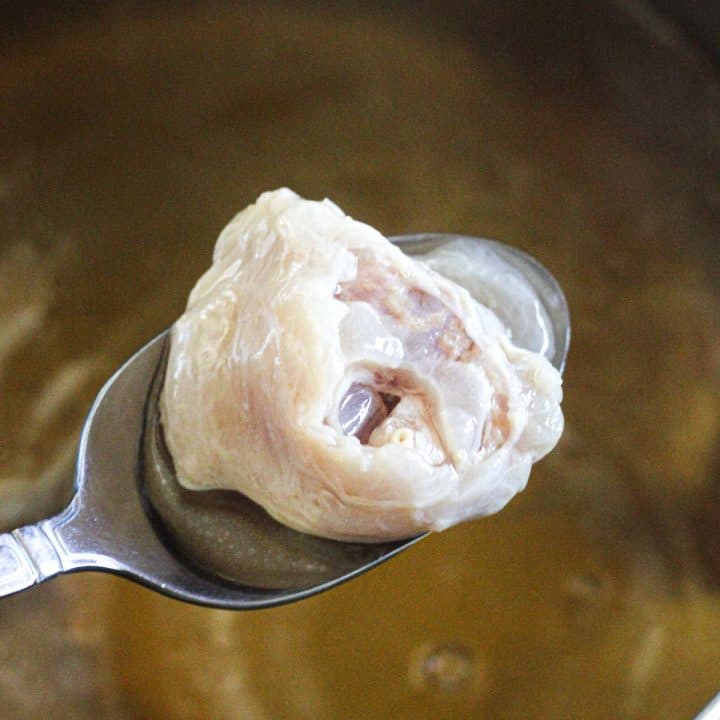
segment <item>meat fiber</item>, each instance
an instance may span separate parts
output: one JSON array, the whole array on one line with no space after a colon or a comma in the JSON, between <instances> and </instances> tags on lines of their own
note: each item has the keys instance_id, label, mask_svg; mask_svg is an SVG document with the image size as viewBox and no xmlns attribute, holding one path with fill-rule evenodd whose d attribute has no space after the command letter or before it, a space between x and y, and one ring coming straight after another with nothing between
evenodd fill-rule
<instances>
[{"instance_id":1,"label":"meat fiber","mask_svg":"<svg viewBox=\"0 0 720 720\"><path fill-rule=\"evenodd\" d=\"M164 433L180 484L193 490L221 488L239 491L264 507L275 519L300 531L335 539L373 542L404 538L425 530L440 530L467 519L499 511L526 484L532 464L552 449L562 432L561 376L542 355L515 346L499 317L458 285L403 253L374 229L347 216L331 201L306 202L288 189L265 193L230 222L217 240L212 265L192 290L185 313L174 325L161 406Z\"/></svg>"}]
</instances>

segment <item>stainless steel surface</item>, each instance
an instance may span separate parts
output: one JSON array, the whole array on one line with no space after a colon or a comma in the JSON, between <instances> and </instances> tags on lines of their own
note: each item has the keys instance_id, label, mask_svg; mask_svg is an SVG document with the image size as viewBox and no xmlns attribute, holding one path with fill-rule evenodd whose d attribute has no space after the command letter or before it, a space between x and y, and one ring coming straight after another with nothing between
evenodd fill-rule
<instances>
[{"instance_id":1,"label":"stainless steel surface","mask_svg":"<svg viewBox=\"0 0 720 720\"><path fill-rule=\"evenodd\" d=\"M147 429L155 427L163 356L168 337L167 330L144 346L113 375L96 398L81 434L75 477L75 493L69 506L55 517L0 535L0 597L11 595L64 572L97 570L117 573L179 600L208 606L238 610L259 609L300 600L344 582L380 564L415 543L419 538L378 545L324 541L297 533L276 533L276 521L234 524L237 546L253 545L251 556L262 552L266 547L285 542L289 549L274 560L272 583L266 583L254 564L239 572L243 585L225 583L202 576L176 556L161 539L141 498L147 464L156 462L149 447L156 443ZM500 243L476 239L487 244L525 274L548 311L558 343L552 362L562 371L565 365L570 333L570 319L562 290L549 272L528 255ZM419 235L391 238L400 245L429 241L436 245L455 236ZM268 542L255 539L258 532L268 535Z\"/></svg>"},{"instance_id":2,"label":"stainless steel surface","mask_svg":"<svg viewBox=\"0 0 720 720\"><path fill-rule=\"evenodd\" d=\"M342 562L345 553L338 553L335 573L329 568L329 579L311 584L292 571L290 586L271 589L249 586L235 587L202 577L180 561L164 544L150 521L141 500L141 448L146 406L151 384L158 368L167 334L163 333L140 350L111 378L98 396L89 415L80 440L74 497L68 508L57 516L0 536L0 596L12 594L64 572L99 570L120 574L170 596L189 602L228 609L256 609L298 600L331 587L371 568L413 543L415 539L382 548L345 546L349 561Z\"/></svg>"},{"instance_id":3,"label":"stainless steel surface","mask_svg":"<svg viewBox=\"0 0 720 720\"><path fill-rule=\"evenodd\" d=\"M695 720L718 720L720 717L720 693L695 717Z\"/></svg>"}]
</instances>

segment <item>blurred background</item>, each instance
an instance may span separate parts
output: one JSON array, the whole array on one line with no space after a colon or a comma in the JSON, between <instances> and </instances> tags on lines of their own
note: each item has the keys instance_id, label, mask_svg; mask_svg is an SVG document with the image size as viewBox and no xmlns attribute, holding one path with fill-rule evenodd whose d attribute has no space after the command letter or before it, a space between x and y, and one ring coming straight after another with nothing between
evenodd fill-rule
<instances>
[{"instance_id":1,"label":"blurred background","mask_svg":"<svg viewBox=\"0 0 720 720\"><path fill-rule=\"evenodd\" d=\"M286 185L309 198L331 197L347 212L389 234L437 230L496 238L532 253L556 275L568 296L574 333L565 381L567 430L558 450L535 468L527 490L500 514L426 539L397 559L349 584L293 606L242 615L187 606L107 575L66 576L0 603L0 718L320 718L690 719L720 687L720 93L720 20L717 3L673 0L581 3L553 0L541 3L365 3L33 2L0 7L0 530L55 512L70 493L70 469L80 426L94 394L121 361L180 314L192 282L208 266L215 237L230 217L264 190Z\"/></svg>"}]
</instances>

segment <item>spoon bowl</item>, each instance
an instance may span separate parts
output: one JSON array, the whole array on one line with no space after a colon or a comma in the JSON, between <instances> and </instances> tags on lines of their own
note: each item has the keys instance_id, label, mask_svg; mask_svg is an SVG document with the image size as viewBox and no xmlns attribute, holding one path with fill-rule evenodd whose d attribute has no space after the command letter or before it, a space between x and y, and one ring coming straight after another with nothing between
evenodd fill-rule
<instances>
[{"instance_id":1,"label":"spoon bowl","mask_svg":"<svg viewBox=\"0 0 720 720\"><path fill-rule=\"evenodd\" d=\"M163 449L154 439L157 432L157 398L164 353L170 336L167 329L132 356L106 383L93 404L81 434L75 476L75 493L67 508L54 517L0 535L0 597L11 595L64 572L99 570L120 574L155 590L186 602L227 609L259 609L299 600L342 583L393 557L419 540L423 535L397 542L378 544L345 543L317 538L286 529L240 495L225 499L236 504L233 544L242 564L239 582L227 582L206 568L194 566L183 560L159 519L152 498L148 499L145 480ZM528 255L503 244L479 239L492 247L524 274L536 291L551 319L557 345L551 361L561 372L565 365L571 324L562 290L550 273ZM393 242L414 250L425 242L438 244L458 236L416 235L391 238ZM258 557L273 561L258 564Z\"/></svg>"}]
</instances>

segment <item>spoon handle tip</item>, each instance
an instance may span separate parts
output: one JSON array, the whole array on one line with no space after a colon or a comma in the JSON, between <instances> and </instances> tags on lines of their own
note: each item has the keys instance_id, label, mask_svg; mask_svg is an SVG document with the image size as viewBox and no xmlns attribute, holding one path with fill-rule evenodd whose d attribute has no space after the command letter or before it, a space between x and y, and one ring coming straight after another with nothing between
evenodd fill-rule
<instances>
[{"instance_id":1,"label":"spoon handle tip","mask_svg":"<svg viewBox=\"0 0 720 720\"><path fill-rule=\"evenodd\" d=\"M0 597L11 595L41 582L63 571L61 556L45 530L39 525L28 525L8 533L0 534Z\"/></svg>"}]
</instances>

